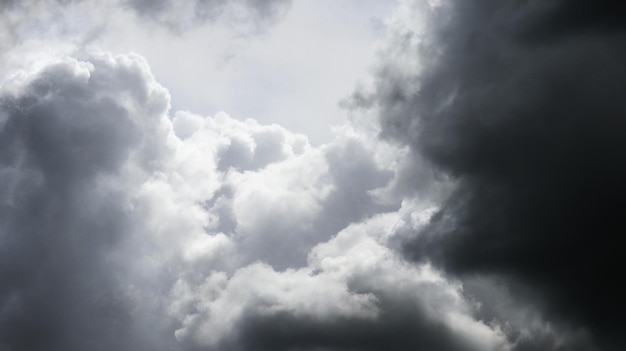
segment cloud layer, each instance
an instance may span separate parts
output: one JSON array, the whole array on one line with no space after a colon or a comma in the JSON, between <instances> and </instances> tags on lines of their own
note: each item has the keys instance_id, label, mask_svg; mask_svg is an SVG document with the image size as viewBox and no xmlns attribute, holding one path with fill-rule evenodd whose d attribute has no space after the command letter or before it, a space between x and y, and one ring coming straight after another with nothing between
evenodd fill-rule
<instances>
[{"instance_id":1,"label":"cloud layer","mask_svg":"<svg viewBox=\"0 0 626 351\"><path fill-rule=\"evenodd\" d=\"M336 129L334 141L314 148L305 136L276 125L236 119L223 112L208 116L170 109L170 93L156 81L146 60L137 54L116 55L77 44L70 55L48 54L10 40L40 34L46 8L63 12L66 20L86 2L42 1L1 3L4 18L15 31L1 41L6 51L0 99L0 350L406 350L425 349L459 351L508 350L620 350L624 345L618 245L613 241L621 229L624 132L621 119L626 110L619 93L626 87L624 33L619 17L624 7L607 2L602 6L577 2L403 1L387 24L388 38L372 84L344 102L354 116L352 123ZM136 11L140 18L178 30L180 18L193 22L241 16L247 24L274 22L289 3L284 1L252 2L195 1L183 3L126 1L118 9ZM57 33L71 42L74 22L65 20ZM34 22L19 15L26 9L39 9ZM23 60L15 60L24 52L33 53ZM376 125L365 119L376 114Z\"/></svg>"}]
</instances>

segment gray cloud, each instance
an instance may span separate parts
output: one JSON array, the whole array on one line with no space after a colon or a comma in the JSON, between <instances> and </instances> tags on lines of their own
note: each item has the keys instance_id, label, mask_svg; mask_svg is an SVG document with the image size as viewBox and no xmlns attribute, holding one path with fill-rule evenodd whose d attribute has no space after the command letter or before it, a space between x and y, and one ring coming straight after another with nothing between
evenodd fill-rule
<instances>
[{"instance_id":1,"label":"gray cloud","mask_svg":"<svg viewBox=\"0 0 626 351\"><path fill-rule=\"evenodd\" d=\"M0 139L2 146L0 157L1 190L2 196L0 238L1 262L0 267L0 345L10 350L42 349L59 350L95 349L108 350L153 349L136 330L134 308L117 279L124 271L123 262L113 260L110 255L124 236L132 233L130 216L120 204L127 200L127 183L120 174L125 162L144 147L151 148L156 145L145 145L146 133L130 115L138 112L121 103L120 96L127 94L137 99L154 116L164 113L168 103L165 93L146 84L140 73L125 65L133 62L114 62L103 57L94 71L93 65L69 59L49 65L23 86L18 96L4 95L1 101L3 117ZM115 80L113 73L124 73L125 80Z\"/></svg>"},{"instance_id":2,"label":"gray cloud","mask_svg":"<svg viewBox=\"0 0 626 351\"><path fill-rule=\"evenodd\" d=\"M425 159L456 183L456 188L426 229L413 236L405 245L406 254L416 260L429 260L462 277L485 274L499 276L512 285L528 288L528 293L517 293L518 302L535 305L546 319L574 330L586 330L600 350L624 349L623 297L625 292L619 283L621 272L620 248L615 243L622 228L625 166L624 151L626 106L620 93L626 88L626 77L622 62L626 59L624 5L612 2L555 1L443 1L427 10L428 16L424 21L409 20L399 25L378 73L375 88L371 93L354 95L353 104L375 109L379 115L383 137L408 145L418 160ZM577 339L561 346L565 349L592 349L589 344ZM524 347L544 349L546 342L558 345L558 340L541 341L537 334L537 345ZM414 5L424 14L424 5ZM414 187L424 186L415 178Z\"/></svg>"},{"instance_id":3,"label":"gray cloud","mask_svg":"<svg viewBox=\"0 0 626 351\"><path fill-rule=\"evenodd\" d=\"M80 54L81 59L49 59L12 76L2 87L0 109L0 349L105 350L366 350L430 348L440 350L610 350L622 347L618 255L608 227L619 225L622 169L621 101L623 41L617 6L608 11L576 2L566 6L557 1L545 3L442 2L436 6L406 1L391 25L389 48L384 53L373 93L355 94L353 105L378 112L385 143L352 125L338 131L334 142L313 148L305 137L276 126L236 120L224 113L204 117L181 111L169 117L169 93L155 81L146 62L136 55ZM239 16L239 10L220 2L190 2L189 7L161 2L125 2L145 18L170 26L176 13L212 20L216 14L195 8L212 4L227 16ZM284 2L241 2L231 6L253 6L245 16L273 16L283 10Z\"/></svg>"},{"instance_id":4,"label":"gray cloud","mask_svg":"<svg viewBox=\"0 0 626 351\"><path fill-rule=\"evenodd\" d=\"M312 160L304 157L299 161L308 165L301 164L300 169L315 168L310 172L296 175L300 177L314 176L317 172L317 180L307 189L297 189L300 185L298 179L282 180L277 173L274 178L264 179L280 189L295 181L294 192L302 198L288 196L275 200L286 203L280 204L271 200L264 204L272 195L261 199L260 192L247 193L245 197L238 197L236 204L240 209L243 201L257 200L259 206L276 206L273 211L274 216L283 213L285 219L273 218L265 218L243 228L242 232L246 233L241 244L249 254L251 259L261 259L279 269L305 266L307 253L317 244L328 240L339 231L352 223L358 222L377 213L395 210L398 206L382 205L369 191L382 187L390 180L392 171L381 168L372 158L366 145L356 138L339 139L324 149ZM297 216L300 199L309 204L309 211L303 209L299 219Z\"/></svg>"}]
</instances>

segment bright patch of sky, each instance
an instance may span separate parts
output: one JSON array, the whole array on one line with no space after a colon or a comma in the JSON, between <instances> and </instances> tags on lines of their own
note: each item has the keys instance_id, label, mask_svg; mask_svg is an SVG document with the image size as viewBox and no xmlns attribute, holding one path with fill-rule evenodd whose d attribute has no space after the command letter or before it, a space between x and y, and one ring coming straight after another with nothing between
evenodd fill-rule
<instances>
[{"instance_id":1,"label":"bright patch of sky","mask_svg":"<svg viewBox=\"0 0 626 351\"><path fill-rule=\"evenodd\" d=\"M265 124L276 123L293 131L306 134L314 145L332 141L332 127L346 123L346 113L337 103L367 78L374 62L375 53L384 34L384 21L397 5L395 1L317 0L294 1L283 19L260 34L240 35L236 27L208 24L176 35L164 28L124 18L133 14L125 12L110 20L114 23L104 35L94 43L115 53L136 52L147 58L155 77L172 93L172 110L189 110L199 114L211 115L224 110L237 119L253 119Z\"/></svg>"}]
</instances>

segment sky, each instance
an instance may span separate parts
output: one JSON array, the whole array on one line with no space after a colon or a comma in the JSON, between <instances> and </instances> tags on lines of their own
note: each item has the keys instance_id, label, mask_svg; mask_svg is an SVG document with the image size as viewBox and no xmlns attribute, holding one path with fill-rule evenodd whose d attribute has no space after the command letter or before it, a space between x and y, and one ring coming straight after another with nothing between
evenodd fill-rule
<instances>
[{"instance_id":1,"label":"sky","mask_svg":"<svg viewBox=\"0 0 626 351\"><path fill-rule=\"evenodd\" d=\"M626 5L614 1L536 0L365 0L0 0L0 351L148 350L153 351L359 351L363 350L488 351L616 351L626 349L621 233L625 232L626 126Z\"/></svg>"}]
</instances>

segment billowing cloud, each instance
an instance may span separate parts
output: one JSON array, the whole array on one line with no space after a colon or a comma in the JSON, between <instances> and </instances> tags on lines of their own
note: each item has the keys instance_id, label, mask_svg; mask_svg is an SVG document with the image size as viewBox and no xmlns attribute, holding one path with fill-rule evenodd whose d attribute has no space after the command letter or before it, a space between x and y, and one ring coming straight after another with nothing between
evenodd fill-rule
<instances>
[{"instance_id":1,"label":"billowing cloud","mask_svg":"<svg viewBox=\"0 0 626 351\"><path fill-rule=\"evenodd\" d=\"M508 342L500 331L470 317L474 307L464 299L458 284L448 282L440 273L427 266L416 267L386 246L387 237L397 225L422 225L424 220L405 218L416 209L409 205L401 212L375 216L370 220L350 226L326 243L316 246L310 253L307 267L279 272L266 265L257 263L240 268L230 277L222 273L211 274L195 291L188 281L179 281L174 290L176 313L183 322L176 335L182 342L191 342L200 346L227 349L307 350L320 348L334 350L357 349L379 350L392 346L396 349L405 350L426 346L444 350L508 350Z\"/></svg>"},{"instance_id":2,"label":"billowing cloud","mask_svg":"<svg viewBox=\"0 0 626 351\"><path fill-rule=\"evenodd\" d=\"M397 20L373 90L353 95L353 106L377 110L384 138L409 146L417 163L431 162L439 173L456 184L453 191L429 225L406 241L405 251L412 259L429 261L465 280L478 276L499 278L518 305L534 306L539 316L578 335L568 342L556 336L535 348L544 349L550 344L567 349L591 350L591 339L600 350L624 349L624 312L620 246L615 244L623 226L626 131L624 120L626 106L620 92L626 88L624 6L612 2L554 1L464 1L406 2ZM484 304L493 305L492 295L482 292ZM510 311L497 318L505 321L519 313ZM410 173L416 189L424 184Z\"/></svg>"},{"instance_id":3,"label":"billowing cloud","mask_svg":"<svg viewBox=\"0 0 626 351\"><path fill-rule=\"evenodd\" d=\"M159 121L165 119L169 103L167 91L150 79L144 62L136 57L121 57L100 56L88 63L68 58L57 62L51 62L39 71L14 82L13 91L2 96L1 144L2 203L0 213L2 224L0 231L1 269L0 318L2 347L11 350L40 349L151 349L150 345L142 341L141 333L136 333L133 309L125 297L125 287L117 281L124 273L126 260L118 260L114 254L116 247L134 232L132 214L127 210L130 200L129 191L137 181L127 175L136 171L127 167L130 162L138 170L147 171L157 167L158 159L154 156L162 147L167 135Z\"/></svg>"},{"instance_id":4,"label":"billowing cloud","mask_svg":"<svg viewBox=\"0 0 626 351\"><path fill-rule=\"evenodd\" d=\"M406 350L425 345L444 350L507 350L511 345L498 326L474 318L477 306L464 295L462 285L429 265L413 265L396 250L398 231L411 232L424 226L435 209L430 199L404 200L388 188L400 159L389 158L395 147L369 139L364 132L347 126L338 130L335 142L314 148L305 137L276 126L236 120L224 113L205 117L186 112L169 115L169 93L157 83L141 56L86 52L81 60L67 57L38 63L35 68L15 73L2 90L0 172L2 176L0 302L1 347L11 350L46 349L80 350L85 349L155 350L238 349L386 349L391 338L395 349Z\"/></svg>"}]
</instances>

